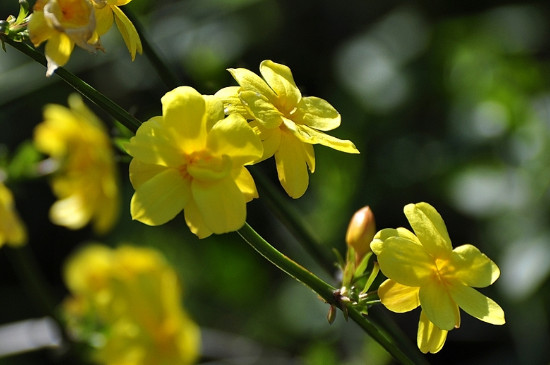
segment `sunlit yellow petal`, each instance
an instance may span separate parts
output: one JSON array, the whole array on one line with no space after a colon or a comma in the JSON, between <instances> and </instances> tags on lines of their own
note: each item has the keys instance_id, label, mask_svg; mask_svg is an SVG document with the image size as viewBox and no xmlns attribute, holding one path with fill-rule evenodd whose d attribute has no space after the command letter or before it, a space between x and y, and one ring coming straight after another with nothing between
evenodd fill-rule
<instances>
[{"instance_id":1,"label":"sunlit yellow petal","mask_svg":"<svg viewBox=\"0 0 550 365\"><path fill-rule=\"evenodd\" d=\"M278 97L278 107L285 109L284 112L291 112L298 104L301 98L301 94L295 83L290 69L286 66L269 60L266 60L260 63L260 72L272 90L274 90Z\"/></svg>"},{"instance_id":2,"label":"sunlit yellow petal","mask_svg":"<svg viewBox=\"0 0 550 365\"><path fill-rule=\"evenodd\" d=\"M413 230L428 253L436 257L442 258L450 256L452 249L451 241L448 234L444 221L436 210L430 205L426 203L419 203L417 204L409 204L404 208L404 212Z\"/></svg>"},{"instance_id":3,"label":"sunlit yellow petal","mask_svg":"<svg viewBox=\"0 0 550 365\"><path fill-rule=\"evenodd\" d=\"M254 91L244 90L239 93L240 98L252 117L265 128L269 129L278 127L282 122L282 114L272 103L266 96Z\"/></svg>"},{"instance_id":4,"label":"sunlit yellow petal","mask_svg":"<svg viewBox=\"0 0 550 365\"><path fill-rule=\"evenodd\" d=\"M125 145L125 149L130 155L144 163L151 164L155 164L164 166L175 167L180 166L184 160L181 151L175 146L171 144L169 138L163 138L162 132L160 132L153 135L147 135L143 134L134 136L130 139L129 143ZM146 121L142 126L144 130L149 128ZM152 127L151 131L156 131Z\"/></svg>"},{"instance_id":5,"label":"sunlit yellow petal","mask_svg":"<svg viewBox=\"0 0 550 365\"><path fill-rule=\"evenodd\" d=\"M57 33L56 31L47 24L44 17L44 13L41 11L35 11L31 14L28 26L29 36L32 43L36 47L40 44L48 39Z\"/></svg>"},{"instance_id":6,"label":"sunlit yellow petal","mask_svg":"<svg viewBox=\"0 0 550 365\"><path fill-rule=\"evenodd\" d=\"M449 294L446 287L443 283L436 281L431 281L422 286L419 292L420 304L428 319L441 329L446 330L451 330L460 326L460 318L459 307Z\"/></svg>"},{"instance_id":7,"label":"sunlit yellow petal","mask_svg":"<svg viewBox=\"0 0 550 365\"><path fill-rule=\"evenodd\" d=\"M259 138L254 132L243 117L237 114L233 114L216 123L211 130L208 136L207 147L213 153L219 155L229 155L235 165L242 165L253 162L261 157L263 153L263 146Z\"/></svg>"},{"instance_id":8,"label":"sunlit yellow petal","mask_svg":"<svg viewBox=\"0 0 550 365\"><path fill-rule=\"evenodd\" d=\"M114 19L113 12L109 6L105 6L101 7L94 7L96 23L96 28L95 30L99 36L101 36L108 32L112 26Z\"/></svg>"},{"instance_id":9,"label":"sunlit yellow petal","mask_svg":"<svg viewBox=\"0 0 550 365\"><path fill-rule=\"evenodd\" d=\"M302 141L302 142L312 144L321 144L334 149L344 152L358 154L359 152L353 143L348 140L342 140L315 130L307 126L297 124L285 118L283 118L284 123L286 128L293 133L294 136Z\"/></svg>"},{"instance_id":10,"label":"sunlit yellow petal","mask_svg":"<svg viewBox=\"0 0 550 365\"><path fill-rule=\"evenodd\" d=\"M323 131L327 131L335 129L340 125L341 119L340 115L326 100L316 97L305 97L300 100L295 114L294 114L299 122L317 130Z\"/></svg>"},{"instance_id":11,"label":"sunlit yellow petal","mask_svg":"<svg viewBox=\"0 0 550 365\"><path fill-rule=\"evenodd\" d=\"M232 179L228 178L212 183L204 183L194 180L192 184L192 195L207 227L217 234L225 233L237 230L244 225L246 217L246 202L242 193L235 182Z\"/></svg>"},{"instance_id":12,"label":"sunlit yellow petal","mask_svg":"<svg viewBox=\"0 0 550 365\"><path fill-rule=\"evenodd\" d=\"M204 218L198 207L194 201L190 200L186 206L184 211L185 221L191 232L201 239L205 238L209 236L213 233L211 229L205 224Z\"/></svg>"},{"instance_id":13,"label":"sunlit yellow petal","mask_svg":"<svg viewBox=\"0 0 550 365\"><path fill-rule=\"evenodd\" d=\"M484 254L479 251L475 246L469 244L456 247L453 251L453 253L450 258L450 263L455 269L454 275L466 285L474 287L485 287L494 283L498 278L500 274L500 271L497 265Z\"/></svg>"},{"instance_id":14,"label":"sunlit yellow petal","mask_svg":"<svg viewBox=\"0 0 550 365\"><path fill-rule=\"evenodd\" d=\"M241 90L240 86L232 86L223 88L214 94L214 96L220 98L223 102L226 114L239 114L249 120L254 119L250 114L247 108L243 105L239 96L240 90Z\"/></svg>"},{"instance_id":15,"label":"sunlit yellow petal","mask_svg":"<svg viewBox=\"0 0 550 365\"><path fill-rule=\"evenodd\" d=\"M417 345L421 352L426 353L436 353L440 351L445 343L448 331L440 329L431 322L429 320L423 310L420 317L417 335Z\"/></svg>"},{"instance_id":16,"label":"sunlit yellow petal","mask_svg":"<svg viewBox=\"0 0 550 365\"><path fill-rule=\"evenodd\" d=\"M93 214L92 207L85 202L82 195L71 195L66 198L56 201L51 207L49 215L51 221L55 224L67 227L71 229L79 229L85 226L90 221Z\"/></svg>"},{"instance_id":17,"label":"sunlit yellow petal","mask_svg":"<svg viewBox=\"0 0 550 365\"><path fill-rule=\"evenodd\" d=\"M390 310L397 313L401 313L410 311L416 308L420 305L419 296L419 288L402 285L390 279L386 279L380 286L378 290L378 294L383 305Z\"/></svg>"},{"instance_id":18,"label":"sunlit yellow petal","mask_svg":"<svg viewBox=\"0 0 550 365\"><path fill-rule=\"evenodd\" d=\"M455 284L450 286L449 292L452 297L459 307L463 309L467 313L485 322L497 325L501 325L505 323L505 318L503 310L496 302L480 293L471 287L459 284Z\"/></svg>"},{"instance_id":19,"label":"sunlit yellow petal","mask_svg":"<svg viewBox=\"0 0 550 365\"><path fill-rule=\"evenodd\" d=\"M163 127L168 129L168 131L176 136L175 138L181 138L181 148L186 153L191 153L195 151L202 150L206 145L206 124L204 121L206 107L204 98L194 88L183 86L175 89L167 93L160 99L163 107L163 119L164 117Z\"/></svg>"},{"instance_id":20,"label":"sunlit yellow petal","mask_svg":"<svg viewBox=\"0 0 550 365\"><path fill-rule=\"evenodd\" d=\"M419 245L420 243L415 235L411 232L404 228L400 227L396 229L391 228L383 229L377 232L372 242L370 243L371 249L378 256L382 250L384 242L388 239L392 237L401 237Z\"/></svg>"},{"instance_id":21,"label":"sunlit yellow petal","mask_svg":"<svg viewBox=\"0 0 550 365\"><path fill-rule=\"evenodd\" d=\"M141 186L141 185L166 169L166 167L161 165L151 164L144 163L139 160L135 158L130 161L129 167L129 176L132 186L136 189Z\"/></svg>"},{"instance_id":22,"label":"sunlit yellow petal","mask_svg":"<svg viewBox=\"0 0 550 365\"><path fill-rule=\"evenodd\" d=\"M394 236L386 239L380 249L376 245L370 246L374 248L373 252L378 252L377 257L381 270L385 276L401 284L415 287L419 287L428 283L433 275L433 259L416 243L402 237Z\"/></svg>"},{"instance_id":23,"label":"sunlit yellow petal","mask_svg":"<svg viewBox=\"0 0 550 365\"><path fill-rule=\"evenodd\" d=\"M255 198L258 198L258 194L254 180L249 171L244 167L234 170L233 174L235 182L240 190L243 194L246 202L250 201Z\"/></svg>"},{"instance_id":24,"label":"sunlit yellow petal","mask_svg":"<svg viewBox=\"0 0 550 365\"><path fill-rule=\"evenodd\" d=\"M131 200L131 210L132 218L149 225L159 225L167 222L175 217L184 207L190 198L190 189L189 182L182 178L178 170L172 169L167 169L150 179L137 188Z\"/></svg>"},{"instance_id":25,"label":"sunlit yellow petal","mask_svg":"<svg viewBox=\"0 0 550 365\"><path fill-rule=\"evenodd\" d=\"M262 141L263 147L263 154L261 158L255 162L260 162L268 158L272 157L279 148L281 140L281 128L276 128L268 129L264 128L255 120L249 123L249 124L259 136Z\"/></svg>"},{"instance_id":26,"label":"sunlit yellow petal","mask_svg":"<svg viewBox=\"0 0 550 365\"><path fill-rule=\"evenodd\" d=\"M309 175L307 169L307 157L302 142L289 133L283 132L281 135L281 140L279 149L275 154L276 165L279 179L281 184L289 196L296 199L302 196L307 189L309 182Z\"/></svg>"},{"instance_id":27,"label":"sunlit yellow petal","mask_svg":"<svg viewBox=\"0 0 550 365\"><path fill-rule=\"evenodd\" d=\"M202 95L205 101L206 125L206 130L210 131L213 126L219 121L225 118L224 107L223 100L218 97L210 95Z\"/></svg>"},{"instance_id":28,"label":"sunlit yellow petal","mask_svg":"<svg viewBox=\"0 0 550 365\"><path fill-rule=\"evenodd\" d=\"M111 6L115 19L118 28L131 55L132 60L134 60L136 53L142 54L142 45L139 36L135 27L132 23L122 11L116 6Z\"/></svg>"},{"instance_id":29,"label":"sunlit yellow petal","mask_svg":"<svg viewBox=\"0 0 550 365\"><path fill-rule=\"evenodd\" d=\"M62 33L57 33L50 38L46 44L45 50L45 54L47 61L47 69L46 76L51 76L56 69L66 64L70 57L72 51L74 47L74 43L69 37Z\"/></svg>"},{"instance_id":30,"label":"sunlit yellow petal","mask_svg":"<svg viewBox=\"0 0 550 365\"><path fill-rule=\"evenodd\" d=\"M246 69L242 68L238 68L236 69L227 69L233 77L241 87L241 91L250 91L264 95L270 102L276 101L276 95L273 90L269 87L263 79L254 73Z\"/></svg>"}]
</instances>

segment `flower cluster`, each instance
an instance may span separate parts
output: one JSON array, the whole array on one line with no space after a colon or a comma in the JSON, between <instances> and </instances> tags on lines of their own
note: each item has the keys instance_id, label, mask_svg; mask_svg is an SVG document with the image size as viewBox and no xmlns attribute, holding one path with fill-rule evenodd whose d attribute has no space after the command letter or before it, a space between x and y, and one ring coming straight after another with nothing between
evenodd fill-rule
<instances>
[{"instance_id":1,"label":"flower cluster","mask_svg":"<svg viewBox=\"0 0 550 365\"><path fill-rule=\"evenodd\" d=\"M400 313L409 311L422 306L417 337L418 347L423 352L437 353L443 346L449 331L460 326L460 308L474 317L491 324L500 325L505 323L504 312L496 302L476 291L473 287L481 288L493 284L500 275L497 265L475 247L468 244L453 248L443 220L437 211L427 203L405 205L404 212L415 233L404 228L384 229L378 232L370 245L377 258L382 273L389 278L377 289L382 304L392 311Z\"/></svg>"},{"instance_id":2,"label":"flower cluster","mask_svg":"<svg viewBox=\"0 0 550 365\"><path fill-rule=\"evenodd\" d=\"M86 106L76 93L69 97L69 108L54 104L47 105L44 111L44 121L35 128L34 143L38 150L50 156L49 162L57 168L51 182L53 192L60 199L54 203L50 211L50 219L56 224L73 229L80 229L91 221L96 233L105 233L112 227L118 217L119 199L118 176L110 139L103 126L97 118Z\"/></svg>"},{"instance_id":3,"label":"flower cluster","mask_svg":"<svg viewBox=\"0 0 550 365\"><path fill-rule=\"evenodd\" d=\"M69 259L65 267L64 276L70 295L63 304L63 312L70 334L74 339L88 344L93 349L92 356L98 363L110 365L121 364L146 365L150 364L167 365L192 363L197 359L200 343L200 330L181 307L182 289L176 273L160 254L153 249L124 246L114 249L98 244L93 244L86 247Z\"/></svg>"},{"instance_id":4,"label":"flower cluster","mask_svg":"<svg viewBox=\"0 0 550 365\"><path fill-rule=\"evenodd\" d=\"M295 83L290 69L286 66L266 59L259 67L263 79L249 70L240 68L228 70L240 86L223 89L217 94L223 98L229 113L241 114L249 120L261 138L264 145L262 160L274 156L279 179L286 192L293 198L299 198L305 193L309 182L308 168L313 174L315 167L313 144L321 144L343 152L352 153L360 153L351 141L338 139L324 133L339 127L341 120L340 114L325 100L315 97L303 97Z\"/></svg>"},{"instance_id":5,"label":"flower cluster","mask_svg":"<svg viewBox=\"0 0 550 365\"><path fill-rule=\"evenodd\" d=\"M76 45L90 52L102 49L100 37L108 31L112 25L114 18L133 60L136 54L142 52L141 42L135 27L118 6L128 4L131 0L36 0L28 25L29 36L32 43L37 46L46 41L45 52L47 63L47 76L51 76L57 68L67 63L74 47Z\"/></svg>"},{"instance_id":6,"label":"flower cluster","mask_svg":"<svg viewBox=\"0 0 550 365\"><path fill-rule=\"evenodd\" d=\"M141 126L125 148L133 158L130 167L130 179L136 191L131 202L132 218L150 225L159 225L171 220L183 209L187 226L200 238L237 230L244 224L246 217L246 202L258 196L254 182L245 166L259 162L274 155L281 183L290 196L296 198L303 195L308 185L307 165L313 173L315 162L312 144L320 143L345 152L359 153L352 142L337 139L319 131L337 128L340 122L340 114L324 100L313 97L302 97L293 80L289 67L265 60L260 67L269 84L248 70L241 69L229 70L241 86L223 89L214 96L203 96L190 87L180 87L166 94L161 101L164 115L152 118Z\"/></svg>"}]
</instances>

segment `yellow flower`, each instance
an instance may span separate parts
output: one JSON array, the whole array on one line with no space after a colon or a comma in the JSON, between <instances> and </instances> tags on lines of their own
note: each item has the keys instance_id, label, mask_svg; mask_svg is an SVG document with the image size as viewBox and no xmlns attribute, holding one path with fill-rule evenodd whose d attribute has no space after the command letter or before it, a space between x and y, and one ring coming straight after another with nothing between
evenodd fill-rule
<instances>
[{"instance_id":1,"label":"yellow flower","mask_svg":"<svg viewBox=\"0 0 550 365\"><path fill-rule=\"evenodd\" d=\"M490 285L501 275L498 266L475 247L468 244L453 248L443 220L436 210L427 203L405 205L404 212L415 233L403 228L385 229L377 233L371 245L372 251L376 254L381 270L388 279L380 287L378 293L382 302L389 310L400 313L409 311L421 305L422 309L417 338L418 346L422 352L438 352L444 344L448 331L460 326L460 308L470 315L488 323L500 325L505 323L504 312L497 303L477 291L472 287L482 288Z\"/></svg>"},{"instance_id":2,"label":"yellow flower","mask_svg":"<svg viewBox=\"0 0 550 365\"><path fill-rule=\"evenodd\" d=\"M136 52L140 54L142 53L142 44L136 29L132 23L119 7L120 6L125 5L131 2L131 0L92 0L95 10L95 14L97 22L97 34L100 36L106 33L111 27L114 19L119 30L130 53L132 60L135 59Z\"/></svg>"},{"instance_id":3,"label":"yellow flower","mask_svg":"<svg viewBox=\"0 0 550 365\"><path fill-rule=\"evenodd\" d=\"M93 359L99 363L110 365L128 364L135 365L157 365L189 364L194 363L197 358L200 345L200 330L181 307L182 291L177 275L161 255L153 249L124 246L114 249L98 244L88 246L70 258L65 265L64 278L71 294L63 303L63 311L70 334L78 341L87 342L93 348L92 353Z\"/></svg>"},{"instance_id":4,"label":"yellow flower","mask_svg":"<svg viewBox=\"0 0 550 365\"><path fill-rule=\"evenodd\" d=\"M305 194L309 181L308 168L313 173L315 169L315 161L313 144L321 144L348 153L360 153L351 141L338 139L322 132L336 129L340 124L340 114L325 100L315 97L303 97L295 83L290 69L286 66L265 59L260 66L260 72L264 79L246 69L230 69L229 71L241 87L225 88L217 95L226 99L229 113L244 113L245 117L253 119L252 125L258 130L264 144L263 159L275 156L277 170L280 182L290 197L297 198Z\"/></svg>"},{"instance_id":5,"label":"yellow flower","mask_svg":"<svg viewBox=\"0 0 550 365\"><path fill-rule=\"evenodd\" d=\"M46 41L45 54L47 61L47 76L51 76L57 68L67 63L75 44L91 52L101 49L98 37L95 33L96 21L94 9L90 0L37 0L34 6L34 11L31 15L28 26L30 39L35 47Z\"/></svg>"},{"instance_id":6,"label":"yellow flower","mask_svg":"<svg viewBox=\"0 0 550 365\"><path fill-rule=\"evenodd\" d=\"M119 206L119 197L118 180L114 156L109 137L100 121L85 105L82 100L77 94L72 94L68 101L70 109L59 105L47 105L44 111L44 122L35 127L34 142L38 150L51 156L52 160L59 165L59 169L53 177L52 182L52 190L59 200L54 203L50 211L50 218L54 223L72 229L79 229L92 221L94 230L98 233L106 233L114 224L118 216Z\"/></svg>"},{"instance_id":7,"label":"yellow flower","mask_svg":"<svg viewBox=\"0 0 550 365\"><path fill-rule=\"evenodd\" d=\"M6 243L12 246L20 246L26 242L26 230L16 211L11 191L0 181L0 247Z\"/></svg>"},{"instance_id":8,"label":"yellow flower","mask_svg":"<svg viewBox=\"0 0 550 365\"><path fill-rule=\"evenodd\" d=\"M258 196L253 179L244 165L249 164L261 157L263 151L261 141L243 117L235 114L224 119L223 105L220 99L200 95L197 91L189 87L179 87L165 94L162 99L163 115L153 118L142 124L125 149L134 157L130 164L130 179L136 191L131 202L131 213L133 218L149 225L160 225L174 218L183 209L186 223L194 234L201 239L214 233L219 234L237 230L244 224L246 217L246 203Z\"/></svg>"}]
</instances>

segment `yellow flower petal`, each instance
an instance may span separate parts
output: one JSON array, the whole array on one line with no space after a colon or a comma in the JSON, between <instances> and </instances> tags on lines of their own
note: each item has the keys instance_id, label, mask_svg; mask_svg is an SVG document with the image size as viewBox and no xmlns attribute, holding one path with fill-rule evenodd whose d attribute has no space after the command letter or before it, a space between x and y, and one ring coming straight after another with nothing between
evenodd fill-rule
<instances>
[{"instance_id":1,"label":"yellow flower petal","mask_svg":"<svg viewBox=\"0 0 550 365\"><path fill-rule=\"evenodd\" d=\"M225 118L224 107L223 101L221 98L209 95L202 95L205 101L206 121L206 130L210 131L213 126L219 121Z\"/></svg>"},{"instance_id":2,"label":"yellow flower petal","mask_svg":"<svg viewBox=\"0 0 550 365\"><path fill-rule=\"evenodd\" d=\"M239 95L242 102L255 120L265 128L269 129L278 127L283 122L282 118L282 114L272 103L266 96L255 91L242 90Z\"/></svg>"},{"instance_id":3,"label":"yellow flower petal","mask_svg":"<svg viewBox=\"0 0 550 365\"><path fill-rule=\"evenodd\" d=\"M341 116L328 102L323 99L315 97L305 97L300 100L294 115L299 122L317 130L324 131L332 130L338 127L341 122Z\"/></svg>"},{"instance_id":4,"label":"yellow flower petal","mask_svg":"<svg viewBox=\"0 0 550 365\"><path fill-rule=\"evenodd\" d=\"M129 176L132 186L136 189L141 186L141 185L166 169L166 167L161 165L151 164L144 163L134 157L129 164Z\"/></svg>"},{"instance_id":5,"label":"yellow flower petal","mask_svg":"<svg viewBox=\"0 0 550 365\"><path fill-rule=\"evenodd\" d=\"M45 54L47 62L47 69L46 76L51 76L56 69L64 65L68 62L71 53L74 47L73 41L66 35L62 33L57 33L50 38L46 44L45 50Z\"/></svg>"},{"instance_id":6,"label":"yellow flower petal","mask_svg":"<svg viewBox=\"0 0 550 365\"><path fill-rule=\"evenodd\" d=\"M249 120L254 119L250 114L247 108L243 105L239 96L240 90L241 90L240 86L232 86L223 88L214 94L214 96L221 99L224 105L226 115L227 114L239 114Z\"/></svg>"},{"instance_id":7,"label":"yellow flower petal","mask_svg":"<svg viewBox=\"0 0 550 365\"><path fill-rule=\"evenodd\" d=\"M118 7L113 5L111 8L113 12L115 17L115 21L120 32L129 51L131 55L132 60L134 60L136 53L142 54L142 44L136 29L132 23L122 11Z\"/></svg>"},{"instance_id":8,"label":"yellow flower petal","mask_svg":"<svg viewBox=\"0 0 550 365\"><path fill-rule=\"evenodd\" d=\"M420 318L417 335L417 345L421 352L426 353L436 353L440 351L445 343L448 331L440 329L431 322L422 310Z\"/></svg>"},{"instance_id":9,"label":"yellow flower petal","mask_svg":"<svg viewBox=\"0 0 550 365\"><path fill-rule=\"evenodd\" d=\"M370 243L371 249L376 255L379 255L383 248L383 245L386 240L392 237L401 237L419 245L421 245L416 236L411 232L404 228L400 227L396 229L389 228L380 230L381 231L377 232L372 242Z\"/></svg>"},{"instance_id":10,"label":"yellow flower petal","mask_svg":"<svg viewBox=\"0 0 550 365\"><path fill-rule=\"evenodd\" d=\"M311 128L305 125L299 125L285 118L283 119L285 126L292 134L305 143L312 144L321 144L334 149L344 152L358 154L359 152L353 143L348 140L342 140Z\"/></svg>"},{"instance_id":11,"label":"yellow flower petal","mask_svg":"<svg viewBox=\"0 0 550 365\"><path fill-rule=\"evenodd\" d=\"M416 204L409 204L404 208L404 212L413 230L424 247L426 251L435 257L442 258L448 257L452 250L452 245L444 221L436 210L430 205L426 203L420 203Z\"/></svg>"},{"instance_id":12,"label":"yellow flower petal","mask_svg":"<svg viewBox=\"0 0 550 365\"><path fill-rule=\"evenodd\" d=\"M278 106L284 109L283 112L290 113L297 105L301 98L301 94L295 83L290 69L286 66L269 60L266 60L260 63L260 72L263 77L272 90L274 90L278 97Z\"/></svg>"},{"instance_id":13,"label":"yellow flower petal","mask_svg":"<svg viewBox=\"0 0 550 365\"><path fill-rule=\"evenodd\" d=\"M279 179L281 184L289 196L295 199L301 197L307 189L309 182L309 175L307 169L307 162L308 158L302 142L289 133L283 132L281 135L281 140L279 148L275 155L276 165Z\"/></svg>"},{"instance_id":14,"label":"yellow flower petal","mask_svg":"<svg viewBox=\"0 0 550 365\"><path fill-rule=\"evenodd\" d=\"M36 47L57 33L55 30L48 25L45 19L43 11L35 11L30 15L30 19L28 25L29 36L32 43Z\"/></svg>"},{"instance_id":15,"label":"yellow flower petal","mask_svg":"<svg viewBox=\"0 0 550 365\"><path fill-rule=\"evenodd\" d=\"M178 170L172 169L165 169L165 170L144 183L136 189L131 201L131 210L132 218L148 225L158 225L163 224L174 218L184 207L190 198L190 188L188 180L182 178Z\"/></svg>"},{"instance_id":16,"label":"yellow flower petal","mask_svg":"<svg viewBox=\"0 0 550 365\"><path fill-rule=\"evenodd\" d=\"M281 128L276 128L268 129L264 128L255 120L249 123L249 124L255 131L259 136L262 141L263 147L263 152L262 157L255 162L260 162L274 155L279 148L281 140Z\"/></svg>"},{"instance_id":17,"label":"yellow flower petal","mask_svg":"<svg viewBox=\"0 0 550 365\"><path fill-rule=\"evenodd\" d=\"M497 325L501 325L505 323L505 318L503 310L496 302L480 293L476 290L467 286L459 284L455 284L450 286L449 290L450 294L459 307L463 309L467 313L485 322Z\"/></svg>"},{"instance_id":18,"label":"yellow flower petal","mask_svg":"<svg viewBox=\"0 0 550 365\"><path fill-rule=\"evenodd\" d=\"M155 164L170 167L176 167L181 165L184 160L182 151L175 146L170 137L166 135L166 131L159 127L153 123L145 122L140 127L139 131L125 146L126 151L132 156L144 163L151 164Z\"/></svg>"},{"instance_id":19,"label":"yellow flower petal","mask_svg":"<svg viewBox=\"0 0 550 365\"><path fill-rule=\"evenodd\" d=\"M234 170L233 174L235 182L244 196L246 202L248 202L255 198L258 198L258 193L253 178L250 173L245 167L243 167Z\"/></svg>"},{"instance_id":20,"label":"yellow flower petal","mask_svg":"<svg viewBox=\"0 0 550 365\"><path fill-rule=\"evenodd\" d=\"M451 264L455 269L454 275L466 285L474 287L485 287L494 283L498 278L500 274L500 271L497 265L484 254L479 251L475 246L467 244L455 248L450 258Z\"/></svg>"},{"instance_id":21,"label":"yellow flower petal","mask_svg":"<svg viewBox=\"0 0 550 365\"><path fill-rule=\"evenodd\" d=\"M231 114L226 118L217 122L210 131L207 141L207 147L213 154L220 155L226 155L230 156L234 166L247 164L259 159L263 153L263 146L259 138L254 132L243 117L237 114Z\"/></svg>"},{"instance_id":22,"label":"yellow flower petal","mask_svg":"<svg viewBox=\"0 0 550 365\"><path fill-rule=\"evenodd\" d=\"M437 281L433 281L421 286L419 293L420 303L429 320L442 330L451 330L460 326L460 315L458 306L448 293L445 285Z\"/></svg>"},{"instance_id":23,"label":"yellow flower petal","mask_svg":"<svg viewBox=\"0 0 550 365\"><path fill-rule=\"evenodd\" d=\"M160 99L163 107L163 128L165 128L173 135L180 140L182 150L186 153L190 153L204 149L206 145L206 125L203 119L205 115L206 107L204 98L194 88L183 86L175 89L167 93Z\"/></svg>"},{"instance_id":24,"label":"yellow flower petal","mask_svg":"<svg viewBox=\"0 0 550 365\"><path fill-rule=\"evenodd\" d=\"M204 218L196 203L192 199L185 207L184 214L186 223L192 233L196 235L200 240L209 236L213 233L211 229L205 224Z\"/></svg>"},{"instance_id":25,"label":"yellow flower petal","mask_svg":"<svg viewBox=\"0 0 550 365\"><path fill-rule=\"evenodd\" d=\"M402 313L410 311L416 308L420 305L419 296L419 288L402 285L390 279L386 279L380 286L378 290L378 294L383 305L390 310L397 313Z\"/></svg>"},{"instance_id":26,"label":"yellow flower petal","mask_svg":"<svg viewBox=\"0 0 550 365\"><path fill-rule=\"evenodd\" d=\"M196 203L206 225L213 233L220 234L235 231L244 225L246 217L246 202L242 192L239 189L236 183L230 178L226 178L217 182L209 183L201 183L200 181L194 180L191 187L193 199Z\"/></svg>"},{"instance_id":27,"label":"yellow flower petal","mask_svg":"<svg viewBox=\"0 0 550 365\"><path fill-rule=\"evenodd\" d=\"M96 22L96 28L95 30L98 35L101 36L105 34L109 31L112 26L114 19L113 12L109 6L98 7L94 7Z\"/></svg>"},{"instance_id":28,"label":"yellow flower petal","mask_svg":"<svg viewBox=\"0 0 550 365\"><path fill-rule=\"evenodd\" d=\"M378 252L377 257L381 270L385 276L401 284L414 287L419 287L426 285L430 282L434 272L433 265L433 258L429 256L421 246L414 242L402 237L396 236L387 238L380 248L372 244L373 252Z\"/></svg>"},{"instance_id":29,"label":"yellow flower petal","mask_svg":"<svg viewBox=\"0 0 550 365\"><path fill-rule=\"evenodd\" d=\"M241 91L252 91L263 95L271 102L275 101L277 97L273 90L269 87L263 79L254 73L246 69L242 68L235 69L227 69L233 77L241 87Z\"/></svg>"},{"instance_id":30,"label":"yellow flower petal","mask_svg":"<svg viewBox=\"0 0 550 365\"><path fill-rule=\"evenodd\" d=\"M12 193L4 184L0 182L0 247L6 243L12 246L19 246L25 243L27 238L26 230L24 225L16 211Z\"/></svg>"},{"instance_id":31,"label":"yellow flower petal","mask_svg":"<svg viewBox=\"0 0 550 365\"><path fill-rule=\"evenodd\" d=\"M82 195L75 194L56 201L52 206L49 213L50 220L55 224L67 227L74 230L82 228L91 220L93 213L92 205L86 204L86 201ZM54 189L57 190L64 190L62 189Z\"/></svg>"}]
</instances>

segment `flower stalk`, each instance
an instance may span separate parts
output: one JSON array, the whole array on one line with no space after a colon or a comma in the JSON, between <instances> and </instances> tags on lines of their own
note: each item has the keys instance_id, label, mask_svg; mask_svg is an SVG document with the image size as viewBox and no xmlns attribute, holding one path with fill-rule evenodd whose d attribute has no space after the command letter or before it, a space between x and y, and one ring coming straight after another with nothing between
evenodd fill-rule
<instances>
[{"instance_id":1,"label":"flower stalk","mask_svg":"<svg viewBox=\"0 0 550 365\"><path fill-rule=\"evenodd\" d=\"M413 353L407 354L399 347L395 343L389 334L384 331L354 308L352 304L337 300L339 296L335 295L336 288L325 282L309 271L280 252L264 239L249 225L246 222L243 227L237 231L241 238L262 256L291 277L307 286L320 296L322 299L332 306L337 306L383 347L398 361L403 364L426 364L427 362L417 353Z\"/></svg>"}]
</instances>

